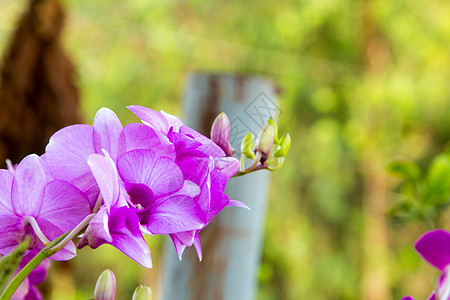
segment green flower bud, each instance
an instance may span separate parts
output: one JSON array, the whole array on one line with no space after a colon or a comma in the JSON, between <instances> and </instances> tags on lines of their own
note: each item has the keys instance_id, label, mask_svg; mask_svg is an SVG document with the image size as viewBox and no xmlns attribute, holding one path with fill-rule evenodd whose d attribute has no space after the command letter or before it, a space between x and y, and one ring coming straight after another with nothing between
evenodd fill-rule
<instances>
[{"instance_id":1,"label":"green flower bud","mask_svg":"<svg viewBox=\"0 0 450 300\"><path fill-rule=\"evenodd\" d=\"M112 270L106 269L101 274L98 279L95 287L94 296L94 300L114 300L115 293L116 287L116 279L113 272L111 271Z\"/></svg>"},{"instance_id":2,"label":"green flower bud","mask_svg":"<svg viewBox=\"0 0 450 300\"><path fill-rule=\"evenodd\" d=\"M278 170L282 167L284 163L285 157L274 157L270 162L268 166L268 169L272 171L276 171Z\"/></svg>"},{"instance_id":3,"label":"green flower bud","mask_svg":"<svg viewBox=\"0 0 450 300\"><path fill-rule=\"evenodd\" d=\"M152 298L152 293L150 287L141 285L139 285L135 290L132 297L132 300L151 300Z\"/></svg>"},{"instance_id":4,"label":"green flower bud","mask_svg":"<svg viewBox=\"0 0 450 300\"><path fill-rule=\"evenodd\" d=\"M254 142L254 135L250 132L249 131L243 139L241 145L241 153L245 155L247 157L251 159L254 159L254 154L253 150Z\"/></svg>"},{"instance_id":5,"label":"green flower bud","mask_svg":"<svg viewBox=\"0 0 450 300\"><path fill-rule=\"evenodd\" d=\"M289 133L286 133L280 140L279 149L274 153L274 157L282 157L286 156L290 147L291 143L291 139Z\"/></svg>"},{"instance_id":6,"label":"green flower bud","mask_svg":"<svg viewBox=\"0 0 450 300\"><path fill-rule=\"evenodd\" d=\"M273 125L267 124L261 131L257 139L255 151L261 153L262 155L261 159L261 163L263 163L269 159L271 151L273 146L274 138L274 130L272 126Z\"/></svg>"},{"instance_id":7,"label":"green flower bud","mask_svg":"<svg viewBox=\"0 0 450 300\"><path fill-rule=\"evenodd\" d=\"M274 144L279 144L278 133L278 127L276 121L272 117L268 120L267 124L269 125L273 125L272 126L274 130Z\"/></svg>"}]
</instances>

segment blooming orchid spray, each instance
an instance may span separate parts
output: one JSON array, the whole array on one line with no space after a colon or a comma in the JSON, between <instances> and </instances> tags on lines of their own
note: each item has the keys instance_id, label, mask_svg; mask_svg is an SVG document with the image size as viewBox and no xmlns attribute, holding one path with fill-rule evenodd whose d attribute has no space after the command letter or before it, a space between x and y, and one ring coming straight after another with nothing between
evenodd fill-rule
<instances>
[{"instance_id":1,"label":"blooming orchid spray","mask_svg":"<svg viewBox=\"0 0 450 300\"><path fill-rule=\"evenodd\" d=\"M79 124L66 127L55 133L50 139L43 156L32 154L26 157L15 167L10 162L8 170L0 170L0 254L4 256L16 255L14 249L23 241L29 239L28 249L19 260L18 272L1 295L0 299L25 299L25 295L32 295L30 299L42 299L34 285L44 280L47 262L41 272L37 267L45 260L68 260L76 256L76 248L90 247L96 248L103 244L110 244L144 267L150 268L152 263L148 246L142 234L170 236L180 260L185 247L194 246L201 261L202 254L199 234L224 207L247 207L240 201L230 200L224 192L228 179L262 169L277 170L283 163L290 144L290 138L288 134L278 139L276 123L272 120L264 127L255 143L252 134L245 136L241 146L241 159L233 158L234 150L229 144L230 124L225 112L219 115L212 126L211 139L184 125L179 117L140 106L128 107L142 122L123 126L114 112L104 107L97 112L92 125ZM246 159L252 159L251 167L245 168ZM72 240L81 235L76 246ZM103 289L99 288L97 293L104 294Z\"/></svg>"}]
</instances>

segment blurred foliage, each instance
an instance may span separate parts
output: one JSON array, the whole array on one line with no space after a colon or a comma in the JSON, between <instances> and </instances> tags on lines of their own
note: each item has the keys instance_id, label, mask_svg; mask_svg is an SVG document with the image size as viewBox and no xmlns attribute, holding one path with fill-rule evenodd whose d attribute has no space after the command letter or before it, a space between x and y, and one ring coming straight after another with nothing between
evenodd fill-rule
<instances>
[{"instance_id":1,"label":"blurred foliage","mask_svg":"<svg viewBox=\"0 0 450 300\"><path fill-rule=\"evenodd\" d=\"M436 156L431 162L426 172L423 175L419 166L412 162L404 161L394 161L388 165L388 171L395 176L401 177L402 181L399 189L402 196L402 199L392 206L389 212L391 217L407 220L419 220L426 223L432 228L439 228L443 226L441 218L447 208L450 204L450 152L446 151Z\"/></svg>"},{"instance_id":2,"label":"blurred foliage","mask_svg":"<svg viewBox=\"0 0 450 300\"><path fill-rule=\"evenodd\" d=\"M126 109L126 105L139 104L179 114L184 81L189 73L196 70L258 74L273 78L280 84L282 113L279 120L280 132L291 132L292 145L284 167L274 175L267 220L258 299L373 299L379 293L388 292L381 299L399 299L407 293L424 300L434 286L436 275L413 251L414 242L426 228L423 224L399 222L385 214L393 202L405 203L414 186L422 187L413 207L414 215L434 218L437 211L430 210L425 202L448 201L443 197L430 197L440 193L449 180L441 175L448 161L445 155L439 156L422 176L420 172L436 154L442 152L450 138L450 90L447 85L450 74L448 48L450 44L450 2L439 0L422 1L416 0L384 1L380 0L268 1L216 1L194 0L186 1L154 0L105 1L65 0L69 16L64 42L78 65L85 121L91 122L95 111L102 106L111 107L123 121L136 121ZM107 254L82 250L74 263L77 271L74 278L83 299L92 294L95 279L87 278L93 269L99 271L108 266L106 260L112 257L120 267L114 272L129 274L130 282L119 282L118 295L130 295L138 279L154 288L157 284L158 263L149 272L133 267L124 256L108 248ZM3 48L25 1L0 0L0 52ZM388 176L384 167L394 160L419 162L419 168L407 163L392 164L389 170L403 176L403 180ZM158 261L161 242L151 238L153 260ZM399 183L404 193L400 195L392 192ZM82 269L81 260L89 262L89 271ZM447 229L448 221L441 215L441 225ZM423 188L431 177L434 184ZM412 213L399 208L402 213Z\"/></svg>"}]
</instances>

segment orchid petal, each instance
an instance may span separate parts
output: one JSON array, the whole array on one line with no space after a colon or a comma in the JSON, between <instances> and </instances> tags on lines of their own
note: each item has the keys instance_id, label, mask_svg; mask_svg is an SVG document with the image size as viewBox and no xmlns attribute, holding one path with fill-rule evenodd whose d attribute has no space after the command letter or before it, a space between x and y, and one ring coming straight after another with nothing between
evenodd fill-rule
<instances>
[{"instance_id":1,"label":"orchid petal","mask_svg":"<svg viewBox=\"0 0 450 300\"><path fill-rule=\"evenodd\" d=\"M22 241L25 235L25 230L20 218L15 215L0 215L0 222L2 229L0 232L0 255L7 255L18 245L20 241Z\"/></svg>"},{"instance_id":2,"label":"orchid petal","mask_svg":"<svg viewBox=\"0 0 450 300\"><path fill-rule=\"evenodd\" d=\"M120 144L122 148L126 148L121 150L122 153L137 149L150 149L155 153L162 156L166 156L172 159L175 159L175 152L173 144L169 142L168 138L160 132L144 124L137 123L133 123L127 125L124 127L120 137Z\"/></svg>"},{"instance_id":3,"label":"orchid petal","mask_svg":"<svg viewBox=\"0 0 450 300\"><path fill-rule=\"evenodd\" d=\"M49 240L53 240L65 233L66 232L62 230L50 221L46 220L48 219L38 217L36 220L42 232ZM60 261L69 260L76 256L76 248L73 242L69 242L65 247L56 253L49 257L51 260L55 260ZM41 251L44 247L43 243L39 240L37 240L36 249Z\"/></svg>"},{"instance_id":4,"label":"orchid petal","mask_svg":"<svg viewBox=\"0 0 450 300\"><path fill-rule=\"evenodd\" d=\"M204 228L205 223L204 214L200 207L192 198L185 196L174 196L164 201L158 203L159 198L154 202L147 215L145 222L149 231L155 234L168 234Z\"/></svg>"},{"instance_id":5,"label":"orchid petal","mask_svg":"<svg viewBox=\"0 0 450 300\"><path fill-rule=\"evenodd\" d=\"M201 245L199 237L199 231L197 231L194 236L194 243L193 243L198 255L199 261L202 261L202 252Z\"/></svg>"},{"instance_id":6,"label":"orchid petal","mask_svg":"<svg viewBox=\"0 0 450 300\"><path fill-rule=\"evenodd\" d=\"M250 210L250 208L248 206L241 202L236 200L230 200L228 205L226 206L229 207L237 207L244 208Z\"/></svg>"},{"instance_id":7,"label":"orchid petal","mask_svg":"<svg viewBox=\"0 0 450 300\"><path fill-rule=\"evenodd\" d=\"M3 170L0 170L0 215L12 215L14 214L12 206L11 197L11 191L13 178L14 176L10 171L1 169Z\"/></svg>"},{"instance_id":8,"label":"orchid petal","mask_svg":"<svg viewBox=\"0 0 450 300\"><path fill-rule=\"evenodd\" d=\"M57 180L55 180L50 182L45 186L41 209L39 215L39 219L44 219L51 223L58 228L64 233L72 229L87 216L90 212L88 198L77 188L68 182Z\"/></svg>"},{"instance_id":9,"label":"orchid petal","mask_svg":"<svg viewBox=\"0 0 450 300\"><path fill-rule=\"evenodd\" d=\"M178 132L180 127L184 125L181 119L178 117L174 115L169 114L162 110L160 112L162 115L167 121L169 125L169 127L172 127L174 131Z\"/></svg>"},{"instance_id":10,"label":"orchid petal","mask_svg":"<svg viewBox=\"0 0 450 300\"><path fill-rule=\"evenodd\" d=\"M148 150L133 150L122 155L118 160L117 164L120 176L125 182L132 183L141 183L147 185L153 192L155 197L163 196L174 192L182 188L184 182L182 173L178 167L173 161L166 157L159 156Z\"/></svg>"},{"instance_id":11,"label":"orchid petal","mask_svg":"<svg viewBox=\"0 0 450 300\"><path fill-rule=\"evenodd\" d=\"M113 240L108 226L109 218L106 207L102 207L89 223L85 233L77 244L77 248L81 249L82 248L87 245L94 249L105 243L111 243Z\"/></svg>"},{"instance_id":12,"label":"orchid petal","mask_svg":"<svg viewBox=\"0 0 450 300\"><path fill-rule=\"evenodd\" d=\"M179 132L183 134L192 136L193 137L203 145L198 148L202 151L202 152L208 155L210 155L214 157L222 157L226 156L225 152L216 144L211 140L210 139L191 128L186 126L181 126L179 130Z\"/></svg>"},{"instance_id":13,"label":"orchid petal","mask_svg":"<svg viewBox=\"0 0 450 300\"><path fill-rule=\"evenodd\" d=\"M68 181L75 185L83 191L86 191L73 181L83 181L82 177L86 177L87 181L94 181L91 172L87 163L88 156L95 153L94 144L94 127L89 125L83 125L79 124L66 127L56 132L50 139L49 143L46 148L47 161L52 175L57 179Z\"/></svg>"},{"instance_id":14,"label":"orchid petal","mask_svg":"<svg viewBox=\"0 0 450 300\"><path fill-rule=\"evenodd\" d=\"M235 175L239 170L239 160L233 157L217 157L219 158L215 158L215 164L217 168L217 169L226 174L227 178L228 179L229 179Z\"/></svg>"},{"instance_id":15,"label":"orchid petal","mask_svg":"<svg viewBox=\"0 0 450 300\"><path fill-rule=\"evenodd\" d=\"M152 266L150 251L139 229L139 221L137 216L130 208L122 207L112 210L108 223L113 240L111 244L128 256L146 268L151 268Z\"/></svg>"},{"instance_id":16,"label":"orchid petal","mask_svg":"<svg viewBox=\"0 0 450 300\"><path fill-rule=\"evenodd\" d=\"M17 215L22 216L38 216L42 200L40 196L43 189L46 183L45 173L38 155L32 154L24 158L17 167L12 184L12 196L11 194L13 208Z\"/></svg>"},{"instance_id":17,"label":"orchid petal","mask_svg":"<svg viewBox=\"0 0 450 300\"><path fill-rule=\"evenodd\" d=\"M432 265L441 270L444 270L446 266L450 264L450 233L446 231L441 229L436 229L428 232L421 236L415 245L416 249L424 259Z\"/></svg>"},{"instance_id":18,"label":"orchid petal","mask_svg":"<svg viewBox=\"0 0 450 300\"><path fill-rule=\"evenodd\" d=\"M94 120L94 146L97 153L100 153L101 149L106 149L111 156L114 160L118 158L119 143L119 139L122 129L122 125L116 114L111 110L107 108L103 107L97 111Z\"/></svg>"},{"instance_id":19,"label":"orchid petal","mask_svg":"<svg viewBox=\"0 0 450 300\"><path fill-rule=\"evenodd\" d=\"M114 161L109 157L104 156L97 154L93 154L88 157L88 164L91 169L93 175L96 180L103 198L103 200L108 210L112 207L116 205L119 197L119 178L117 170ZM125 202L121 204L126 205Z\"/></svg>"},{"instance_id":20,"label":"orchid petal","mask_svg":"<svg viewBox=\"0 0 450 300\"><path fill-rule=\"evenodd\" d=\"M167 134L170 126L168 120L161 113L149 108L137 105L134 105L126 107L134 114L143 122L149 126L163 133L163 134Z\"/></svg>"}]
</instances>

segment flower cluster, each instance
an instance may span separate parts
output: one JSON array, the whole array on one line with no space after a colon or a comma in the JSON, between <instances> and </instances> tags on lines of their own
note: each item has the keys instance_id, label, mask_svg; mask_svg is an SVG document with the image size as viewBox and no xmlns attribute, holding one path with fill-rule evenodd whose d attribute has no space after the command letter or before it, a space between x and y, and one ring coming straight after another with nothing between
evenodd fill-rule
<instances>
[{"instance_id":1,"label":"flower cluster","mask_svg":"<svg viewBox=\"0 0 450 300\"><path fill-rule=\"evenodd\" d=\"M102 108L97 112L92 126L80 124L66 127L55 133L51 138L44 154L40 156L33 154L26 157L15 167L0 171L0 221L3 227L0 233L0 254L6 255L26 237L32 237L30 249L40 251L51 241L71 230L77 234L82 228L87 227L78 243L77 248L88 246L95 248L106 243L114 246L144 267L151 267L150 251L142 234L169 234L180 259L185 248L194 245L201 260L199 233L222 209L228 206L246 207L241 202L230 200L224 193L227 181L239 171L239 162L210 139L183 124L178 117L139 106L129 106L130 110L141 119L143 123L134 123L123 126L117 116L110 109ZM63 248L49 258L56 260L70 260L76 253L75 245L70 241L73 236L69 234L68 243L63 243Z\"/></svg>"}]
</instances>

